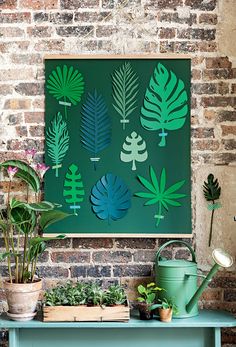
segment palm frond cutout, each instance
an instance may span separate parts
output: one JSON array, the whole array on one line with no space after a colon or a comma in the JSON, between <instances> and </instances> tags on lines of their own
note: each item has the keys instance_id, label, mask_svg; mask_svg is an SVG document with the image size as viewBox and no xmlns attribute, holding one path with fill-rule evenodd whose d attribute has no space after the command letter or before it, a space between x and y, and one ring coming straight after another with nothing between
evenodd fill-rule
<instances>
[{"instance_id":1,"label":"palm frond cutout","mask_svg":"<svg viewBox=\"0 0 236 347\"><path fill-rule=\"evenodd\" d=\"M51 122L51 125L46 132L46 138L47 152L53 163L52 169L54 169L56 177L58 177L58 171L62 166L62 162L69 148L69 136L66 122L62 119L62 115L59 111Z\"/></svg>"},{"instance_id":2,"label":"palm frond cutout","mask_svg":"<svg viewBox=\"0 0 236 347\"><path fill-rule=\"evenodd\" d=\"M151 78L145 94L143 105L141 109L142 116L141 117L141 124L146 130L155 131L160 130L159 136L162 138L159 144L161 147L166 145L166 137L168 133L164 130L176 130L181 128L185 123L187 114L189 109L188 104L188 97L185 88L184 82L180 79L179 80L173 71L166 69L166 67L160 63L158 63Z\"/></svg>"},{"instance_id":3,"label":"palm frond cutout","mask_svg":"<svg viewBox=\"0 0 236 347\"><path fill-rule=\"evenodd\" d=\"M55 70L52 71L46 83L46 87L51 95L58 100L60 105L64 105L65 109L65 116L67 120L67 107L73 105L75 106L80 101L82 96L84 92L84 80L82 74L76 69L72 66L68 67L67 65L63 65L63 67L57 66Z\"/></svg>"},{"instance_id":4,"label":"palm frond cutout","mask_svg":"<svg viewBox=\"0 0 236 347\"><path fill-rule=\"evenodd\" d=\"M114 100L113 106L118 113L122 118L120 121L123 125L123 129L125 129L125 125L130 122L128 118L137 107L137 97L139 84L138 82L138 78L136 74L133 70L131 65L129 62L125 62L119 69L115 70L112 76L112 81L113 91L112 95Z\"/></svg>"},{"instance_id":5,"label":"palm frond cutout","mask_svg":"<svg viewBox=\"0 0 236 347\"><path fill-rule=\"evenodd\" d=\"M102 95L99 95L95 89L93 93L88 93L88 95L85 103L83 104L81 114L82 112L81 127L81 142L84 148L94 155L90 159L94 164L94 168L96 171L96 163L101 159L97 155L103 150L110 145L111 141L111 122L110 118L108 114L108 110Z\"/></svg>"},{"instance_id":6,"label":"palm frond cutout","mask_svg":"<svg viewBox=\"0 0 236 347\"><path fill-rule=\"evenodd\" d=\"M93 186L90 199L92 203L92 209L99 219L108 220L109 224L111 220L115 221L124 217L127 213L131 205L131 193L129 189L123 180L119 177L111 173L107 173Z\"/></svg>"},{"instance_id":7,"label":"palm frond cutout","mask_svg":"<svg viewBox=\"0 0 236 347\"><path fill-rule=\"evenodd\" d=\"M221 203L215 201L220 198L221 192L221 188L220 186L217 178L215 179L213 174L209 174L207 178L207 182L204 181L203 190L204 196L207 202L211 202L213 203L208 205L208 208L211 212L210 230L209 237L208 246L210 247L211 245L213 229L213 225L214 215L215 210L221 207Z\"/></svg>"},{"instance_id":8,"label":"palm frond cutout","mask_svg":"<svg viewBox=\"0 0 236 347\"><path fill-rule=\"evenodd\" d=\"M150 166L150 177L151 181L149 181L145 178L139 175L138 174L138 178L140 182L149 192L139 192L135 193L135 196L147 199L149 200L144 204L145 206L154 205L158 204L158 209L157 214L153 217L158 220L156 222L156 228L159 224L164 217L163 213L162 215L163 207L167 212L169 209L168 205L171 206L178 207L182 204L177 200L186 196L186 194L176 193L184 184L186 180L179 181L174 184L166 189L166 171L163 167L160 177L159 182L154 170L152 166Z\"/></svg>"},{"instance_id":9,"label":"palm frond cutout","mask_svg":"<svg viewBox=\"0 0 236 347\"><path fill-rule=\"evenodd\" d=\"M84 199L85 192L81 175L78 171L78 167L74 164L71 164L69 167L65 177L63 195L65 198L66 203L69 204L69 208L73 210L74 214L74 215L78 215L78 211L80 208L79 202L80 204Z\"/></svg>"}]
</instances>

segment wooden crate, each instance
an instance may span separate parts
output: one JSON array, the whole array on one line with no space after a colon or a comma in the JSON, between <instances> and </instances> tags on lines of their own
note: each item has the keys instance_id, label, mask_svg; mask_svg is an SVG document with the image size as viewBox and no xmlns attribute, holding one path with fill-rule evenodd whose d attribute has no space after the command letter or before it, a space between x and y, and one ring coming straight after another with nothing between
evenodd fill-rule
<instances>
[{"instance_id":1,"label":"wooden crate","mask_svg":"<svg viewBox=\"0 0 236 347\"><path fill-rule=\"evenodd\" d=\"M43 311L43 321L48 322L60 322L72 321L76 322L91 321L110 321L127 322L130 318L130 308L128 304L126 305L120 305L109 307L94 306L90 307L81 305L82 306L44 306Z\"/></svg>"}]
</instances>

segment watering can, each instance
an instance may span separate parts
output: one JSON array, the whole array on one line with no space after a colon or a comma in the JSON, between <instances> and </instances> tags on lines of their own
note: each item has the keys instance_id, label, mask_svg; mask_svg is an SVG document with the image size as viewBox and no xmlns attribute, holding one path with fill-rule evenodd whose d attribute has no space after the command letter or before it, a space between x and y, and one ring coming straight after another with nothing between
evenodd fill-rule
<instances>
[{"instance_id":1,"label":"watering can","mask_svg":"<svg viewBox=\"0 0 236 347\"><path fill-rule=\"evenodd\" d=\"M156 284L165 290L159 292L159 298L161 299L165 298L170 299L177 305L178 313L172 315L175 318L189 318L198 315L198 300L209 283L220 267L226 268L231 266L233 263L233 258L221 249L215 249L212 254L215 263L209 272L207 276L201 275L197 273L197 266L195 254L190 244L184 241L178 240L170 240L160 247L156 255ZM161 253L165 247L173 243L184 244L190 251L192 259L191 261L181 259L177 260L168 260L161 257ZM197 287L197 277L202 277L204 278L201 285Z\"/></svg>"}]
</instances>

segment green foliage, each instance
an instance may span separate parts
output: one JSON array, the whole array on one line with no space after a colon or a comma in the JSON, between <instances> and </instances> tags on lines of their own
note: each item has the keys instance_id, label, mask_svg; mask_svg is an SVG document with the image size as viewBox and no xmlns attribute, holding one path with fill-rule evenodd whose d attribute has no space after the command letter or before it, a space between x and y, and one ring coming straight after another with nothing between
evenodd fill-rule
<instances>
[{"instance_id":1,"label":"green foliage","mask_svg":"<svg viewBox=\"0 0 236 347\"><path fill-rule=\"evenodd\" d=\"M47 152L52 161L55 165L52 169L55 169L56 177L58 177L58 169L62 166L61 164L69 148L69 134L67 129L67 125L65 121L63 121L62 116L60 112L58 112L56 116L54 118L51 123L51 127L48 128L46 132L46 138Z\"/></svg>"},{"instance_id":2,"label":"green foliage","mask_svg":"<svg viewBox=\"0 0 236 347\"><path fill-rule=\"evenodd\" d=\"M182 80L177 78L177 76L171 71L167 70L165 66L160 63L159 62L154 70L153 75L150 80L149 85L146 90L143 105L141 109L142 116L141 117L141 123L144 128L151 131L161 130L160 135L162 138L158 146L166 146L166 134L164 130L175 130L180 129L184 125L188 111L188 99L184 84Z\"/></svg>"},{"instance_id":3,"label":"green foliage","mask_svg":"<svg viewBox=\"0 0 236 347\"><path fill-rule=\"evenodd\" d=\"M150 305L154 303L156 298L157 292L158 292L164 289L158 287L153 281L145 286L143 285L139 285L137 288L137 290L140 295L137 299L140 302L146 303L146 304Z\"/></svg>"},{"instance_id":4,"label":"green foliage","mask_svg":"<svg viewBox=\"0 0 236 347\"><path fill-rule=\"evenodd\" d=\"M72 164L68 169L64 183L64 187L63 196L65 197L65 201L69 204L70 204L70 208L73 209L75 215L78 215L77 210L80 206L76 205L78 203L82 202L84 199L85 192L83 188L83 184L81 175L78 171L78 167L74 164Z\"/></svg>"},{"instance_id":5,"label":"green foliage","mask_svg":"<svg viewBox=\"0 0 236 347\"><path fill-rule=\"evenodd\" d=\"M173 314L178 314L178 307L175 303L173 299L174 298L164 298L162 299L158 299L159 304L155 304L150 307L150 310L153 310L157 308L167 309L171 309L173 310Z\"/></svg>"},{"instance_id":6,"label":"green foliage","mask_svg":"<svg viewBox=\"0 0 236 347\"><path fill-rule=\"evenodd\" d=\"M142 176L138 175L139 182L150 192L138 192L134 194L139 197L148 199L148 201L144 204L145 206L157 204L159 205L158 214L154 217L158 219L157 220L156 226L158 226L161 219L165 217L161 215L163 206L168 212L168 205L176 207L181 206L181 203L176 200L182 198L186 196L185 194L176 193L184 184L186 180L179 181L174 184L166 189L166 171L164 167L161 173L159 183L156 174L152 166L150 166L150 176L151 180L150 182Z\"/></svg>"},{"instance_id":7,"label":"green foliage","mask_svg":"<svg viewBox=\"0 0 236 347\"><path fill-rule=\"evenodd\" d=\"M207 201L211 201L213 205L209 205L208 208L211 212L210 230L208 244L209 248L211 246L213 227L214 213L217 208L221 207L221 203L215 203L215 201L219 199L221 194L221 188L219 185L218 178L214 179L214 175L213 174L209 174L207 178L207 182L205 181L204 180L203 190L204 196L206 200Z\"/></svg>"},{"instance_id":8,"label":"green foliage","mask_svg":"<svg viewBox=\"0 0 236 347\"><path fill-rule=\"evenodd\" d=\"M45 292L45 299L44 301L46 306L69 306L86 305L93 306L97 305L104 306L109 306L119 304L124 304L127 300L126 296L124 292L123 288L117 285L110 286L107 290L102 289L102 288L98 283L94 282L84 283L78 282L76 283L68 282L64 285L61 285L54 288Z\"/></svg>"},{"instance_id":9,"label":"green foliage","mask_svg":"<svg viewBox=\"0 0 236 347\"><path fill-rule=\"evenodd\" d=\"M123 123L123 129L125 129L125 124L129 122L128 118L137 107L137 102L138 86L139 86L138 82L138 78L133 70L131 65L129 62L125 62L119 69L115 70L112 76L113 94L114 103L113 106L118 113L122 118L121 123Z\"/></svg>"}]
</instances>

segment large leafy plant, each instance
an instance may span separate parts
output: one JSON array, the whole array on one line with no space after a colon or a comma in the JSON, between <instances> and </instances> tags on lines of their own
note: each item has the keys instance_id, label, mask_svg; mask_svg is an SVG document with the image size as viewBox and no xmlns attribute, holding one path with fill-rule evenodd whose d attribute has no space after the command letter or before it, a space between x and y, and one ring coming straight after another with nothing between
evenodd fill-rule
<instances>
[{"instance_id":1,"label":"large leafy plant","mask_svg":"<svg viewBox=\"0 0 236 347\"><path fill-rule=\"evenodd\" d=\"M160 63L158 63L152 75L144 97L143 105L141 109L142 116L141 117L141 123L144 128L151 131L161 131L158 135L162 138L158 146L166 146L166 141L167 131L180 129L184 125L188 111L188 97L185 88L184 82L180 79L178 79L174 72L168 70L165 66Z\"/></svg>"},{"instance_id":2,"label":"large leafy plant","mask_svg":"<svg viewBox=\"0 0 236 347\"><path fill-rule=\"evenodd\" d=\"M159 224L164 217L162 214L163 207L167 212L169 209L168 205L176 207L181 206L181 203L176 200L187 196L181 193L176 193L184 184L186 180L179 181L174 184L166 189L166 171L163 167L160 177L159 182L154 170L152 166L150 166L150 176L151 180L150 182L145 178L139 175L138 174L138 178L140 182L149 192L138 192L134 194L139 197L149 199L144 205L146 206L158 204L158 209L157 214L153 217L157 219L156 226L157 228Z\"/></svg>"},{"instance_id":3,"label":"large leafy plant","mask_svg":"<svg viewBox=\"0 0 236 347\"><path fill-rule=\"evenodd\" d=\"M141 284L137 287L137 290L139 294L139 296L137 299L138 302L147 304L148 305L152 305L155 301L157 294L159 291L164 290L156 285L154 282L150 282L152 283L148 283L146 286Z\"/></svg>"},{"instance_id":4,"label":"large leafy plant","mask_svg":"<svg viewBox=\"0 0 236 347\"><path fill-rule=\"evenodd\" d=\"M208 208L211 212L210 230L209 237L208 246L210 247L211 245L213 228L213 224L214 214L215 210L221 207L221 205L219 202L215 202L220 198L221 191L221 187L220 186L217 178L216 177L215 179L213 174L209 174L207 178L207 181L204 181L203 190L204 196L207 202L211 202L212 203L208 205Z\"/></svg>"},{"instance_id":5,"label":"large leafy plant","mask_svg":"<svg viewBox=\"0 0 236 347\"><path fill-rule=\"evenodd\" d=\"M43 176L49 167L44 164L38 164L33 167L32 159L35 153L35 150L28 150L27 155L28 161L16 160L8 160L0 164L0 169L8 172L8 188L6 206L0 209L0 230L3 236L6 251L0 254L0 260L7 260L8 273L10 283L24 283L33 282L35 278L37 263L39 257L44 251L46 247L46 242L54 238L46 238L41 236L43 231L50 225L68 216L69 215L57 209L60 205L47 201L41 201L41 189ZM15 197L12 197L11 188L15 178L25 181L26 187L26 196L25 200L19 200ZM60 238L65 236L57 236Z\"/></svg>"}]
</instances>

